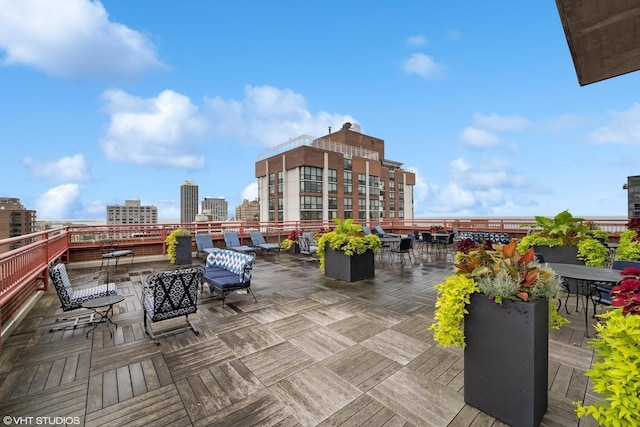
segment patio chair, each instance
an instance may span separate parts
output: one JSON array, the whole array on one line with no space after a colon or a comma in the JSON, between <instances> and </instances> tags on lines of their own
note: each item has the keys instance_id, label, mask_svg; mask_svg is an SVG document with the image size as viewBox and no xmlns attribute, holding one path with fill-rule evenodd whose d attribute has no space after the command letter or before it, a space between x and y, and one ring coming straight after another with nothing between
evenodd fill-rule
<instances>
[{"instance_id":1,"label":"patio chair","mask_svg":"<svg viewBox=\"0 0 640 427\"><path fill-rule=\"evenodd\" d=\"M210 234L206 233L207 234L197 234L195 237L198 254L198 257L202 252L205 257L210 253L212 253L215 248Z\"/></svg>"},{"instance_id":2,"label":"patio chair","mask_svg":"<svg viewBox=\"0 0 640 427\"><path fill-rule=\"evenodd\" d=\"M389 250L392 256L392 264L393 260L396 256L400 257L401 263L404 263L404 259L405 253L408 257L411 264L411 253L413 238L409 237L400 238L400 242L398 246L392 247Z\"/></svg>"},{"instance_id":3,"label":"patio chair","mask_svg":"<svg viewBox=\"0 0 640 427\"><path fill-rule=\"evenodd\" d=\"M117 287L115 283L108 283L108 272L104 270L94 273L74 277L75 288L71 283L67 274L66 267L62 262L57 264L49 266L49 275L60 300L63 312L66 312L82 308L83 302L100 297L117 294ZM69 323L56 327L51 327L49 331L75 329L79 326L83 326L93 323L95 318L95 312L91 312L73 317L56 319L56 322L65 321Z\"/></svg>"},{"instance_id":4,"label":"patio chair","mask_svg":"<svg viewBox=\"0 0 640 427\"><path fill-rule=\"evenodd\" d=\"M187 315L197 313L197 293L203 279L204 271L202 266L188 268L159 272L150 275L142 282L142 301L145 331L153 340L155 345L159 345L159 338L164 336L178 333L190 329L198 336L201 332L189 319ZM153 323L175 318L185 316L186 324L172 326L155 332L149 322Z\"/></svg>"},{"instance_id":5,"label":"patio chair","mask_svg":"<svg viewBox=\"0 0 640 427\"><path fill-rule=\"evenodd\" d=\"M314 241L313 234L309 232L303 232L299 237L300 253L307 255L312 255L316 253L318 247Z\"/></svg>"},{"instance_id":6,"label":"patio chair","mask_svg":"<svg viewBox=\"0 0 640 427\"><path fill-rule=\"evenodd\" d=\"M232 250L243 253L255 255L256 248L241 244L239 239L239 235L237 231L224 231L223 234L224 239L226 248Z\"/></svg>"},{"instance_id":7,"label":"patio chair","mask_svg":"<svg viewBox=\"0 0 640 427\"><path fill-rule=\"evenodd\" d=\"M111 240L105 240L100 242L101 260L102 258L100 269L102 269L104 265L105 259L107 263L105 267L108 267L110 260L115 259L115 269L117 270L118 263L120 258L128 256L131 256L131 265L133 265L134 255L133 251L129 249L119 249L116 245L115 241Z\"/></svg>"},{"instance_id":8,"label":"patio chair","mask_svg":"<svg viewBox=\"0 0 640 427\"><path fill-rule=\"evenodd\" d=\"M264 237L260 231L250 231L250 237L253 246L267 252L267 253L275 251L280 252L280 245L273 243L267 243Z\"/></svg>"},{"instance_id":9,"label":"patio chair","mask_svg":"<svg viewBox=\"0 0 640 427\"><path fill-rule=\"evenodd\" d=\"M384 230L380 225L379 225L374 226L374 227L376 234L380 237L400 237L400 235L399 234L387 233Z\"/></svg>"},{"instance_id":10,"label":"patio chair","mask_svg":"<svg viewBox=\"0 0 640 427\"><path fill-rule=\"evenodd\" d=\"M612 294L612 290L615 284L609 283L601 283L596 285L593 294L591 295L594 311L593 317L596 317L596 311L597 305L610 306L613 295ZM618 270L622 271L626 268L631 267L640 269L640 261L614 260L611 266L611 270Z\"/></svg>"}]
</instances>

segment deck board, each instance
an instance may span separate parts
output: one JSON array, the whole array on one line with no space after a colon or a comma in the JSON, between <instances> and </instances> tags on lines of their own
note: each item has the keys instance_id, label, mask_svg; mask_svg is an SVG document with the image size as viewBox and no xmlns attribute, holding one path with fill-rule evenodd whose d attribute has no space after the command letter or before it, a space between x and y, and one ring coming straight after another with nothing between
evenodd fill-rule
<instances>
[{"instance_id":1,"label":"deck board","mask_svg":"<svg viewBox=\"0 0 640 427\"><path fill-rule=\"evenodd\" d=\"M3 345L0 355L0 413L16 416L78 416L82 425L163 426L386 426L504 426L501 422L463 402L464 378L463 350L455 348L445 349L436 346L428 326L432 323L436 294L433 286L451 272L451 256L424 253L412 265L376 259L376 278L350 284L323 277L316 262L296 255L257 256L251 282L259 303L245 295L230 294L227 305L211 298L207 288L199 296L198 313L189 317L202 331L199 335L188 331L161 338L156 346L144 331L140 295L140 276L171 267L166 261L119 266L112 276L125 300L114 308L115 329L100 325L87 338L85 329L49 332L56 318L69 315L62 312L54 289L42 295L30 313ZM550 331L549 360L549 407L542 426L592 426L590 419L577 420L574 401L590 403L597 399L585 374L594 359L585 334L584 314L575 311L575 299L570 297L570 323L558 331ZM69 269L71 277L84 271ZM153 324L154 330L167 324Z\"/></svg>"}]
</instances>

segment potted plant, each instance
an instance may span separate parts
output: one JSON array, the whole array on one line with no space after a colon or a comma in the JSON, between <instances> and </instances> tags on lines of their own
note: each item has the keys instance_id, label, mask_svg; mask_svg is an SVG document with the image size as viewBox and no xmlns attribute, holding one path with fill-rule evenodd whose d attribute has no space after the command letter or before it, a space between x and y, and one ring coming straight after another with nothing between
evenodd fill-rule
<instances>
[{"instance_id":1,"label":"potted plant","mask_svg":"<svg viewBox=\"0 0 640 427\"><path fill-rule=\"evenodd\" d=\"M192 263L192 246L191 237L192 235L190 231L178 228L172 231L165 240L167 247L167 254L171 263L181 265Z\"/></svg>"},{"instance_id":2,"label":"potted plant","mask_svg":"<svg viewBox=\"0 0 640 427\"><path fill-rule=\"evenodd\" d=\"M639 233L640 229L640 218L631 218L627 225L627 229L620 234L619 245L615 252L616 256L616 259L623 260L628 260L635 261L640 260L640 237Z\"/></svg>"},{"instance_id":3,"label":"potted plant","mask_svg":"<svg viewBox=\"0 0 640 427\"><path fill-rule=\"evenodd\" d=\"M299 249L298 239L301 232L300 230L292 230L287 237L282 241L280 246L281 250L286 250L293 254L300 253L300 247Z\"/></svg>"},{"instance_id":4,"label":"potted plant","mask_svg":"<svg viewBox=\"0 0 640 427\"><path fill-rule=\"evenodd\" d=\"M567 321L558 314L552 301L560 294L561 280L552 270L536 261L533 247L522 254L516 248L517 242L513 241L507 245L487 243L487 248L467 239L456 255L455 271L436 287L438 294L434 322L429 328L434 334L434 339L441 347L458 346L464 348L464 394L465 402L508 424L522 426L539 424L547 409L548 353L548 327L558 328Z\"/></svg>"},{"instance_id":5,"label":"potted plant","mask_svg":"<svg viewBox=\"0 0 640 427\"><path fill-rule=\"evenodd\" d=\"M361 225L353 223L353 219L342 220L335 218L336 227L332 230L323 232L318 239L318 247L317 251L320 261L320 268L324 271L326 276L335 278L350 282L374 277L374 255L381 248L381 241L377 235L364 233Z\"/></svg>"},{"instance_id":6,"label":"potted plant","mask_svg":"<svg viewBox=\"0 0 640 427\"><path fill-rule=\"evenodd\" d=\"M640 332L640 271L636 268L626 268L621 273L621 281L612 290L611 309L599 317L605 322L596 324L597 337L589 341L589 345L596 350L596 360L586 374L591 380L594 391L600 395L602 399L590 405L577 404L577 417L591 416L602 426L635 426L640 424L640 405L638 405L638 390L640 390Z\"/></svg>"},{"instance_id":7,"label":"potted plant","mask_svg":"<svg viewBox=\"0 0 640 427\"><path fill-rule=\"evenodd\" d=\"M566 210L551 218L540 216L535 216L536 230L522 238L518 246L519 252L523 253L533 246L536 253L541 253L546 262L570 263L574 264L578 263L590 266L603 267L608 262L609 256L608 248L601 242L607 237L607 233L582 219L574 216Z\"/></svg>"}]
</instances>

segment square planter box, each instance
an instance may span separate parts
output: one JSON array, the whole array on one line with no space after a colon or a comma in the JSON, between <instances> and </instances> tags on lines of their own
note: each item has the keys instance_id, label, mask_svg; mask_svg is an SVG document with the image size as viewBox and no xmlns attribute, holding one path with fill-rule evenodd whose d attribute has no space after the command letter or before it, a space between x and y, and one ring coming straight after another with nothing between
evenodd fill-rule
<instances>
[{"instance_id":1,"label":"square planter box","mask_svg":"<svg viewBox=\"0 0 640 427\"><path fill-rule=\"evenodd\" d=\"M341 251L336 251L330 248L327 243L325 247L325 276L334 278L345 281L350 282L371 278L375 276L374 261L374 254L371 250L359 255L347 256Z\"/></svg>"},{"instance_id":2,"label":"square planter box","mask_svg":"<svg viewBox=\"0 0 640 427\"><path fill-rule=\"evenodd\" d=\"M464 350L464 396L465 402L509 425L522 427L539 425L547 410L548 396L548 300L537 300L533 302L504 301L502 305L496 304L483 294L473 294L464 321L464 328L467 345Z\"/></svg>"},{"instance_id":3,"label":"square planter box","mask_svg":"<svg viewBox=\"0 0 640 427\"><path fill-rule=\"evenodd\" d=\"M300 252L300 248L298 243L296 242L297 243L293 243L289 249L289 253L294 254L299 254Z\"/></svg>"},{"instance_id":4,"label":"square planter box","mask_svg":"<svg viewBox=\"0 0 640 427\"><path fill-rule=\"evenodd\" d=\"M191 237L187 236L181 236L177 237L178 243L176 247L176 264L181 265L192 264L192 244Z\"/></svg>"}]
</instances>

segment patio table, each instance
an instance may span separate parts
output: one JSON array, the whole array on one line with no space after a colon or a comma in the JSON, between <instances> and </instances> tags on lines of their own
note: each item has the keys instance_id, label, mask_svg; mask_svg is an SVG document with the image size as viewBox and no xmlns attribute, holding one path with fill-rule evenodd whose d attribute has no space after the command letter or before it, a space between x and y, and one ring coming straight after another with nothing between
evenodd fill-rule
<instances>
[{"instance_id":1,"label":"patio table","mask_svg":"<svg viewBox=\"0 0 640 427\"><path fill-rule=\"evenodd\" d=\"M597 283L616 283L621 279L620 270L616 270L608 268L594 267L574 264L548 263L548 266L559 276L563 278L572 279L576 281L578 285L576 292L582 301L585 318L585 332L587 337L589 337L588 326L588 305L585 300L591 297ZM579 307L576 304L576 309Z\"/></svg>"}]
</instances>

